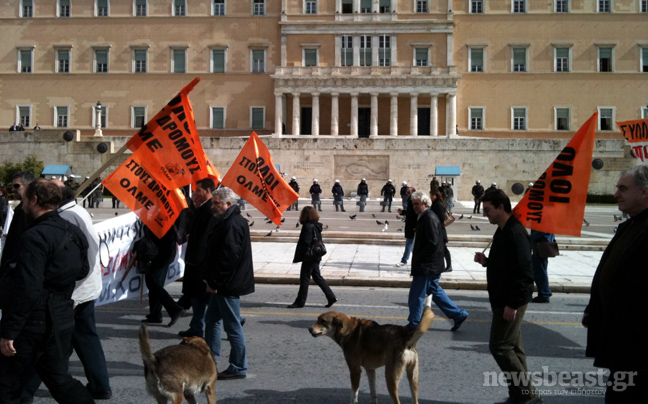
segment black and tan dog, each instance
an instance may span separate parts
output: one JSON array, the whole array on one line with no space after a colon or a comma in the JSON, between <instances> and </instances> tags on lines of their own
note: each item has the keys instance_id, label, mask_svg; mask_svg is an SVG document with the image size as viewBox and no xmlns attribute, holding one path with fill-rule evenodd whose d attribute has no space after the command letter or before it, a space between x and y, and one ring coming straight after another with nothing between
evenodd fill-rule
<instances>
[{"instance_id":1,"label":"black and tan dog","mask_svg":"<svg viewBox=\"0 0 648 404\"><path fill-rule=\"evenodd\" d=\"M415 329L411 329L405 326L389 325L381 325L372 320L355 318L338 312L331 311L321 314L315 324L309 330L312 336L316 337L325 335L330 337L342 348L350 373L352 392L352 404L358 404L358 393L362 369L366 371L368 379L372 404L377 403L377 396L375 383L376 369L385 365L385 376L389 393L392 399L393 403L400 404L398 396L398 387L403 371L406 369L412 396L412 402L417 404L419 363L418 354L416 344L420 337L425 334L432 323L434 315L430 307L430 299L427 299L423 315L419 326Z\"/></svg>"},{"instance_id":2,"label":"black and tan dog","mask_svg":"<svg viewBox=\"0 0 648 404\"><path fill-rule=\"evenodd\" d=\"M184 396L190 404L197 404L194 394L205 392L208 404L216 404L215 387L217 379L217 367L210 349L203 339L198 337L186 337L180 344L163 348L153 354L151 348L147 326L141 325L139 334L140 349L145 368L145 375L147 391L157 400L158 404L166 404L170 399L173 404L181 404Z\"/></svg>"}]
</instances>

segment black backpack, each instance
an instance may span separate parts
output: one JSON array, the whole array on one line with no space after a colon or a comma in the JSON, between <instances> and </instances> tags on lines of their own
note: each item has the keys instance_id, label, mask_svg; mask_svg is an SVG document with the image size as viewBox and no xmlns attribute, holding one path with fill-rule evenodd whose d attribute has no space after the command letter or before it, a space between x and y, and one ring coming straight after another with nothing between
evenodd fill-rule
<instances>
[{"instance_id":1,"label":"black backpack","mask_svg":"<svg viewBox=\"0 0 648 404\"><path fill-rule=\"evenodd\" d=\"M135 242L133 250L136 256L136 269L137 273L141 274L145 274L149 272L151 268L152 261L156 258L158 254L158 250L157 246L150 237L149 238L145 232L144 236Z\"/></svg>"}]
</instances>

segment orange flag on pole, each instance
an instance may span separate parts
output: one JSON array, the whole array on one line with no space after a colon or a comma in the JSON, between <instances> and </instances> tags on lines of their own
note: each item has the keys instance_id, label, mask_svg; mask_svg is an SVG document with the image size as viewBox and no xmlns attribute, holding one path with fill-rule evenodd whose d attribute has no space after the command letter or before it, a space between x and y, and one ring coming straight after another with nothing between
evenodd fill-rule
<instances>
[{"instance_id":1,"label":"orange flag on pole","mask_svg":"<svg viewBox=\"0 0 648 404\"><path fill-rule=\"evenodd\" d=\"M640 159L642 163L646 160L648 160L648 118L644 119L620 122L616 122L621 130L624 137L630 144L632 148L632 154L635 158Z\"/></svg>"},{"instance_id":2,"label":"orange flag on pole","mask_svg":"<svg viewBox=\"0 0 648 404\"><path fill-rule=\"evenodd\" d=\"M134 152L141 151L139 157L153 177L157 178L167 189L176 189L190 184L200 179L208 177L204 151L195 124L193 111L188 94L201 79L196 77L192 82L185 87L151 120L127 142L127 147Z\"/></svg>"},{"instance_id":3,"label":"orange flag on pole","mask_svg":"<svg viewBox=\"0 0 648 404\"><path fill-rule=\"evenodd\" d=\"M282 212L300 197L289 185L275 167L271 156L266 146L254 131L223 179L221 184L232 189L235 193L252 205L277 225L281 225Z\"/></svg>"},{"instance_id":4,"label":"orange flag on pole","mask_svg":"<svg viewBox=\"0 0 648 404\"><path fill-rule=\"evenodd\" d=\"M517 205L513 212L517 219L526 227L534 230L551 233L576 236L580 236L583 223L587 194L590 177L595 133L598 117L598 112L584 123L568 144Z\"/></svg>"},{"instance_id":5,"label":"orange flag on pole","mask_svg":"<svg viewBox=\"0 0 648 404\"><path fill-rule=\"evenodd\" d=\"M157 237L162 238L173 224L182 210L188 206L182 192L178 189L169 190L157 179L153 175L143 164L141 152L136 152L106 178L102 183L117 198L139 217L142 221Z\"/></svg>"},{"instance_id":6,"label":"orange flag on pole","mask_svg":"<svg viewBox=\"0 0 648 404\"><path fill-rule=\"evenodd\" d=\"M218 187L220 183L220 174L208 157L205 152L205 158L207 171L207 175L203 176L203 178L201 179L208 178L213 180L216 187ZM197 187L197 183L195 180L192 184L192 189L196 189Z\"/></svg>"}]
</instances>

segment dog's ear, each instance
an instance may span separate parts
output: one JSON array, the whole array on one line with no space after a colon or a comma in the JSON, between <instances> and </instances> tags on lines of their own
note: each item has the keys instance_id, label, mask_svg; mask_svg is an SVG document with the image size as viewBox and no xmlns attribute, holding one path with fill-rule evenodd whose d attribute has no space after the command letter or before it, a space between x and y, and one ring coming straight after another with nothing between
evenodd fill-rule
<instances>
[{"instance_id":1,"label":"dog's ear","mask_svg":"<svg viewBox=\"0 0 648 404\"><path fill-rule=\"evenodd\" d=\"M333 317L332 324L336 327L337 331L340 335L344 335L347 333L347 329L346 324L341 318L337 317Z\"/></svg>"}]
</instances>

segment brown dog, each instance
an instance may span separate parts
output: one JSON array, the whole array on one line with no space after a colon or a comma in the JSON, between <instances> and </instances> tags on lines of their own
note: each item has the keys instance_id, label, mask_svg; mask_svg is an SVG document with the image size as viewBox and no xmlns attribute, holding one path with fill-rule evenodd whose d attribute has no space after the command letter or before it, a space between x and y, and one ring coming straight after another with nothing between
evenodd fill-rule
<instances>
[{"instance_id":1,"label":"brown dog","mask_svg":"<svg viewBox=\"0 0 648 404\"><path fill-rule=\"evenodd\" d=\"M385 376L389 393L394 404L400 404L398 396L398 386L404 369L406 369L412 396L412 402L417 404L418 380L419 365L416 344L419 338L426 333L432 323L434 315L430 307L430 299L427 299L423 315L418 328L412 329L404 326L390 325L381 325L372 320L355 318L344 314L332 311L321 314L314 326L308 329L312 336L316 337L325 335L331 337L342 349L350 372L352 392L352 404L358 404L358 393L362 367L366 370L368 379L372 404L377 403L377 395L375 385L376 369L385 365Z\"/></svg>"},{"instance_id":2,"label":"brown dog","mask_svg":"<svg viewBox=\"0 0 648 404\"><path fill-rule=\"evenodd\" d=\"M158 404L165 404L170 400L175 404L181 404L184 396L190 404L197 404L194 394L205 392L209 404L216 404L215 387L217 379L217 367L210 349L203 339L198 337L186 337L180 344L162 348L154 354L152 353L148 331L146 325L141 325L139 333L140 351L144 362L147 391L157 400Z\"/></svg>"}]
</instances>

